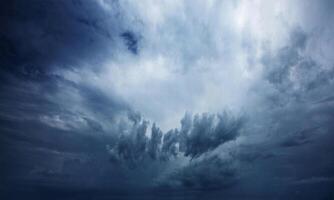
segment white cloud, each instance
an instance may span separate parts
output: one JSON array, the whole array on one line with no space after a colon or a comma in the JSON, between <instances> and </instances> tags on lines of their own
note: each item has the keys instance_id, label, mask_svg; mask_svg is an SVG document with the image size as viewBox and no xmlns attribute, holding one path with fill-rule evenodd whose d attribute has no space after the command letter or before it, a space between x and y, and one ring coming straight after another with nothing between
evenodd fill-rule
<instances>
[{"instance_id":1,"label":"white cloud","mask_svg":"<svg viewBox=\"0 0 334 200\"><path fill-rule=\"evenodd\" d=\"M103 69L90 76L85 75L87 71L79 72L83 82L91 84L97 87L107 94L119 96L147 118L160 124L164 130L175 127L185 111L196 112L218 112L226 108L239 110L256 105L254 95L254 87L263 81L262 73L264 69L262 63L263 55L270 53L275 54L280 49L288 44L291 31L298 27L305 27L304 12L307 12L308 5L302 7L299 1L243 1L152 1L148 0L139 2L131 1L125 1L119 2L122 18L125 24L123 28L133 31L139 36L138 44L139 54L133 55L124 48L114 52L115 56L103 65ZM99 1L102 7L108 8L112 4L107 1ZM71 74L69 78L78 81L78 76ZM319 60L324 57L330 59L326 52L318 55L324 55ZM315 48L323 52L322 47L327 45ZM322 45L319 41L313 45Z\"/></svg>"}]
</instances>

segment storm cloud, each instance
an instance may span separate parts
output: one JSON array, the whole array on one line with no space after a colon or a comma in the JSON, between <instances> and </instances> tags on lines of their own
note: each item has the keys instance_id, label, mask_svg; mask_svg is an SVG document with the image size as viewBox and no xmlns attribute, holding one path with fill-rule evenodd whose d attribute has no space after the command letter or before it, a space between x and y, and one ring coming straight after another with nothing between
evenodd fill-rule
<instances>
[{"instance_id":1,"label":"storm cloud","mask_svg":"<svg viewBox=\"0 0 334 200\"><path fill-rule=\"evenodd\" d=\"M333 137L334 104L332 91L334 91L334 48L333 3L326 0L307 2L299 0L265 1L169 1L63 0L35 1L14 0L0 3L0 195L4 199L94 199L142 197L146 199L188 198L193 199L333 199L334 158Z\"/></svg>"},{"instance_id":2,"label":"storm cloud","mask_svg":"<svg viewBox=\"0 0 334 200\"><path fill-rule=\"evenodd\" d=\"M181 126L180 131L176 128L163 133L154 123L151 129L151 135L149 138L146 134L149 121L139 120L130 121L127 126L123 126L123 128L119 134L117 141L114 145L108 145L108 149L111 155L111 159L115 161L123 161L132 163L136 161L139 162L144 159L149 157L154 160L162 160L166 161L181 155L192 159L214 150L225 143L236 139L239 135L245 121L240 117L235 117L226 112L221 114L204 114L200 115L198 114L193 117L187 113L181 121Z\"/></svg>"}]
</instances>

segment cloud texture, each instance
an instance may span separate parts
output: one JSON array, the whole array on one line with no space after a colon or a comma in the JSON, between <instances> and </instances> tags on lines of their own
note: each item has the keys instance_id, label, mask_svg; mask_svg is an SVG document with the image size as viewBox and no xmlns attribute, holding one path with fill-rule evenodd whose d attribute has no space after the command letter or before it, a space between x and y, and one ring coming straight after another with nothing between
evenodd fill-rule
<instances>
[{"instance_id":1,"label":"cloud texture","mask_svg":"<svg viewBox=\"0 0 334 200\"><path fill-rule=\"evenodd\" d=\"M0 189L5 199L31 198L78 199L82 198L101 199L123 196L132 199L127 193L131 191L148 199L167 198L165 193L176 198L180 197L217 199L329 199L333 198L334 157L333 153L334 83L334 49L333 2L325 0L308 2L299 0L265 1L173 1L156 1L72 0L29 1L15 0L0 3L0 165Z\"/></svg>"}]
</instances>

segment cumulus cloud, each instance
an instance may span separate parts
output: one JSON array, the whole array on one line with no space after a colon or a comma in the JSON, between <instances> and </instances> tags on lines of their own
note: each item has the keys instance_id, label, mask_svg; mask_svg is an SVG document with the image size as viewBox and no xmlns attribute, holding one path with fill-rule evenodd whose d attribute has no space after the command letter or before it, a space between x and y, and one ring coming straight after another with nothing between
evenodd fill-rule
<instances>
[{"instance_id":1,"label":"cumulus cloud","mask_svg":"<svg viewBox=\"0 0 334 200\"><path fill-rule=\"evenodd\" d=\"M226 113L214 115L205 114L201 115L195 115L192 124L192 128L184 133L186 134L185 141L185 156L197 157L206 152L216 148L220 145L229 141L234 140L238 136L243 125L243 118L238 118ZM182 130L187 130L187 127Z\"/></svg>"},{"instance_id":2,"label":"cumulus cloud","mask_svg":"<svg viewBox=\"0 0 334 200\"><path fill-rule=\"evenodd\" d=\"M211 189L223 188L231 186L236 182L237 171L236 164L231 157L227 158L220 157L217 153L224 144L236 139L244 125L244 119L241 117L235 117L230 113L226 112L219 114L204 114L192 116L187 112L181 122L180 131L176 128L164 133L159 129L155 123L152 125L150 133L147 133L148 121L142 120L140 116L134 119L130 114L125 125L123 124L119 134L114 143L106 146L112 163L118 165L137 171L140 167L146 163L154 163L158 161L162 164L167 166L173 163L182 161L183 165L176 167L160 168L161 171L155 179L158 187L176 188Z\"/></svg>"},{"instance_id":3,"label":"cumulus cloud","mask_svg":"<svg viewBox=\"0 0 334 200\"><path fill-rule=\"evenodd\" d=\"M157 159L159 154L160 154L161 148L162 139L163 135L162 131L157 127L155 123L154 122L152 127L151 134L151 138L148 145L148 152L149 156L153 159Z\"/></svg>"},{"instance_id":4,"label":"cumulus cloud","mask_svg":"<svg viewBox=\"0 0 334 200\"><path fill-rule=\"evenodd\" d=\"M149 122L144 120L139 121L135 120L129 123L121 129L117 141L112 146L108 145L107 148L113 161L123 161L131 163L143 161L143 160L148 158L168 161L171 158L183 155L186 157L196 158L208 152L212 151L221 145L237 138L238 137L243 126L244 120L242 117L236 117L226 112L221 114L204 114L200 115L198 114L192 117L187 113L181 121L181 126L180 131L176 128L164 133L154 123L151 129L150 137L147 136L146 131Z\"/></svg>"}]
</instances>

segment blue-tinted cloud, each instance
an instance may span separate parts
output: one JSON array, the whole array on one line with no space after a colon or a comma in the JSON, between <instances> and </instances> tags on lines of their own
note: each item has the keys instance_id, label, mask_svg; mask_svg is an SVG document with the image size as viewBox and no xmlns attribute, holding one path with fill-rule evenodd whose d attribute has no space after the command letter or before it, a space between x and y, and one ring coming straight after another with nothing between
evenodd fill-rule
<instances>
[{"instance_id":1,"label":"blue-tinted cloud","mask_svg":"<svg viewBox=\"0 0 334 200\"><path fill-rule=\"evenodd\" d=\"M104 198L118 191L147 191L154 188L161 194L165 191L185 191L187 196L237 198L242 199L257 198L330 199L334 176L333 137L333 57L334 45L332 37L334 33L332 5L329 1L306 2L297 0L256 2L242 1L233 2L223 1L157 1L111 1L107 0L81 1L26 1L0 2L0 97L1 186L8 196L39 188L43 191L53 191L64 195L77 190L96 189L100 192L87 192L89 197ZM207 113L191 115L186 113Z\"/></svg>"}]
</instances>

